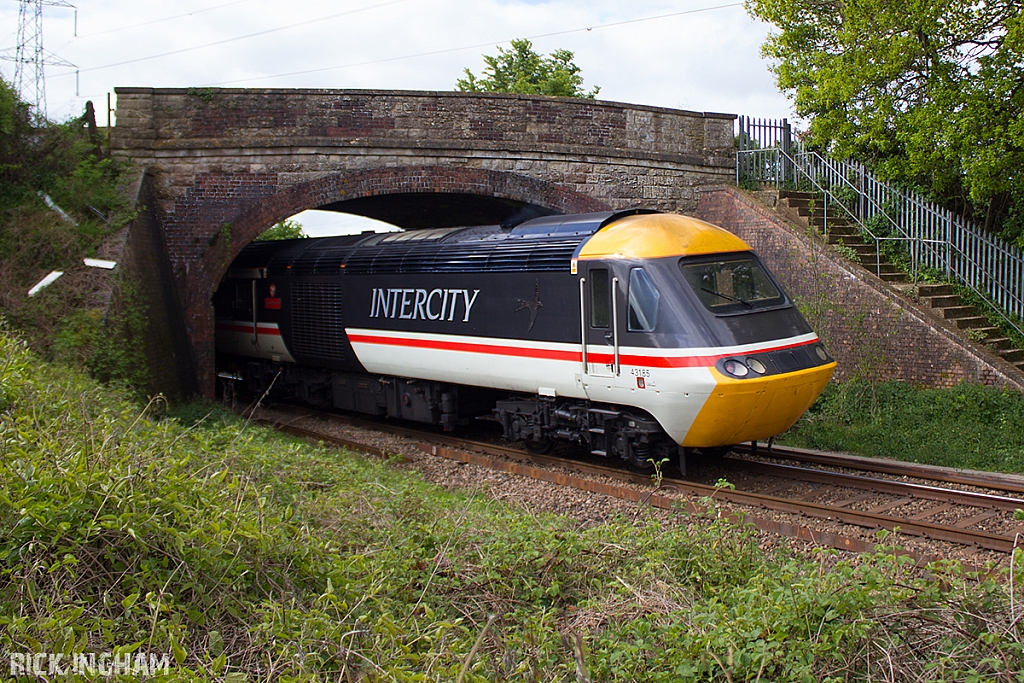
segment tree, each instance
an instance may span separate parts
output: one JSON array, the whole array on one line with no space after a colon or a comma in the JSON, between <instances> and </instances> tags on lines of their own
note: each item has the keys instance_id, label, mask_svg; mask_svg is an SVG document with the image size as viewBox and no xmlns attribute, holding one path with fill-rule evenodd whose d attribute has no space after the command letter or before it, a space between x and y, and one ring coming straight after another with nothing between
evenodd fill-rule
<instances>
[{"instance_id":1,"label":"tree","mask_svg":"<svg viewBox=\"0 0 1024 683\"><path fill-rule=\"evenodd\" d=\"M959 213L980 219L1012 240L1024 234L1024 32L1021 4L1016 0L979 3L974 0L842 0L834 3L817 0L748 0L749 13L779 28L762 47L765 55L773 59L779 87L793 99L798 115L810 118L810 142L836 155L868 162L881 176L913 186Z\"/></svg>"},{"instance_id":2,"label":"tree","mask_svg":"<svg viewBox=\"0 0 1024 683\"><path fill-rule=\"evenodd\" d=\"M289 218L274 225L256 237L256 241L264 241L285 240L309 237L304 233L302 224Z\"/></svg>"},{"instance_id":3,"label":"tree","mask_svg":"<svg viewBox=\"0 0 1024 683\"><path fill-rule=\"evenodd\" d=\"M464 69L467 78L458 80L456 86L459 91L470 92L500 92L559 96L594 99L600 90L596 85L588 94L583 89L583 80L578 66L573 63L574 54L567 50L557 50L546 57L536 54L529 39L511 40L512 49L507 51L498 46L498 56L483 56L487 66L479 80L468 68Z\"/></svg>"}]
</instances>

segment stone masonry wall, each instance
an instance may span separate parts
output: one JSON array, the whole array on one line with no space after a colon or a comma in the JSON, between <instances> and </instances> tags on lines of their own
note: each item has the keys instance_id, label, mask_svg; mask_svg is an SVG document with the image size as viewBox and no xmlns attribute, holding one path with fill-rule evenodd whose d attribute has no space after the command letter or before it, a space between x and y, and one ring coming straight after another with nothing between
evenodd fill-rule
<instances>
[{"instance_id":1,"label":"stone masonry wall","mask_svg":"<svg viewBox=\"0 0 1024 683\"><path fill-rule=\"evenodd\" d=\"M651 209L693 211L701 187L728 182L734 174L733 115L682 111L598 101L508 94L442 92L117 88L117 125L113 130L112 151L156 167L161 207L170 214L177 199L191 188L196 177L205 172L273 174L280 186L290 186L345 169L416 165L467 166L523 174L553 182L615 206L642 202Z\"/></svg>"},{"instance_id":2,"label":"stone masonry wall","mask_svg":"<svg viewBox=\"0 0 1024 683\"><path fill-rule=\"evenodd\" d=\"M836 378L866 377L876 379L897 379L929 387L948 387L967 380L1024 391L1024 374L979 345L966 340L865 269L845 261L820 239L808 234L744 192L731 186L708 190L701 195L697 216L737 234L754 248L799 305L838 362Z\"/></svg>"}]
</instances>

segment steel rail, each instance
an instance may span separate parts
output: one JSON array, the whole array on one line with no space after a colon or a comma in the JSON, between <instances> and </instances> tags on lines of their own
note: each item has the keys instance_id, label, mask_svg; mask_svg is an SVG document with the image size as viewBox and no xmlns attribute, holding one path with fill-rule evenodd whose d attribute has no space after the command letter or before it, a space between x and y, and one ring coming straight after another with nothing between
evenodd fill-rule
<instances>
[{"instance_id":1,"label":"steel rail","mask_svg":"<svg viewBox=\"0 0 1024 683\"><path fill-rule=\"evenodd\" d=\"M850 454L819 451L759 443L755 453L777 459L783 459L806 463L923 479L993 489L1011 493L1024 493L1024 476L1002 473L974 471L878 458L872 458ZM749 443L732 447L736 453L754 453Z\"/></svg>"},{"instance_id":2,"label":"steel rail","mask_svg":"<svg viewBox=\"0 0 1024 683\"><path fill-rule=\"evenodd\" d=\"M966 529L819 504L757 493L734 490L665 477L661 481L660 489L670 488L680 493L782 512L839 522L872 529L885 529L915 536L1010 553L1014 547L1014 538L978 530ZM650 477L622 471L614 468L588 464L569 464L566 460L514 451L475 442L462 442L454 447L479 449L484 446L489 452L552 466L562 467L594 475L606 476L635 483L651 483ZM432 453L462 459L451 455L452 448L431 444ZM615 495L598 487L584 489ZM474 463L494 467L491 462ZM566 480L554 482L570 485ZM628 494L627 499L636 500L634 496Z\"/></svg>"},{"instance_id":3,"label":"steel rail","mask_svg":"<svg viewBox=\"0 0 1024 683\"><path fill-rule=\"evenodd\" d=\"M681 505L692 511L701 508L690 501L679 500L679 494L839 522L870 529L886 529L920 537L1010 553L1014 547L1014 538L979 530L966 529L790 499L765 494L733 490L666 477L662 478L658 488L644 491L537 468L531 465L556 467L586 475L607 477L630 483L651 486L651 477L606 466L529 453L514 449L439 435L431 435L412 429L372 423L331 415L335 419L425 442L420 448L435 455L588 491L649 504L667 509ZM781 531L782 523L746 515L746 520L761 529L798 537L843 549L864 552L874 548L874 543L827 534L804 527L791 533ZM365 451L370 450L360 444L289 425L280 425L279 429L298 435ZM834 473L817 470L815 476L825 477ZM378 449L372 449L379 455L387 455ZM901 482L888 482L897 487ZM468 451L481 451L483 455Z\"/></svg>"},{"instance_id":4,"label":"steel rail","mask_svg":"<svg viewBox=\"0 0 1024 683\"><path fill-rule=\"evenodd\" d=\"M918 499L946 502L961 505L994 509L1011 512L1024 508L1024 499L1013 498L992 494L958 490L908 482L904 482L781 464L726 458L727 462L733 467L796 480L841 485L875 492L908 495Z\"/></svg>"}]
</instances>

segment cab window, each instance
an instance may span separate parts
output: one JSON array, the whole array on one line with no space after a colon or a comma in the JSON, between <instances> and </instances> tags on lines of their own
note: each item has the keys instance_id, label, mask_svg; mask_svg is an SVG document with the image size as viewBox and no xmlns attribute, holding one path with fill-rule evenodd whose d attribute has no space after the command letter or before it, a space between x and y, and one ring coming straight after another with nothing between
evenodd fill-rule
<instances>
[{"instance_id":1,"label":"cab window","mask_svg":"<svg viewBox=\"0 0 1024 683\"><path fill-rule=\"evenodd\" d=\"M241 315L249 319L252 315L252 308L253 300L252 285L252 281L239 281L235 283L235 296L233 304L233 308L236 315Z\"/></svg>"},{"instance_id":2,"label":"cab window","mask_svg":"<svg viewBox=\"0 0 1024 683\"><path fill-rule=\"evenodd\" d=\"M685 278L702 302L708 309L717 314L740 313L783 305L786 299L764 269L754 258L748 255L737 255L726 258L696 262L682 261L680 265Z\"/></svg>"},{"instance_id":3,"label":"cab window","mask_svg":"<svg viewBox=\"0 0 1024 683\"><path fill-rule=\"evenodd\" d=\"M591 286L591 327L598 328L606 328L610 326L610 299L609 274L607 269L593 269L589 271Z\"/></svg>"},{"instance_id":4,"label":"cab window","mask_svg":"<svg viewBox=\"0 0 1024 683\"><path fill-rule=\"evenodd\" d=\"M655 330L660 293L643 268L636 267L630 270L628 290L629 309L628 316L628 331L636 331L648 332Z\"/></svg>"}]
</instances>

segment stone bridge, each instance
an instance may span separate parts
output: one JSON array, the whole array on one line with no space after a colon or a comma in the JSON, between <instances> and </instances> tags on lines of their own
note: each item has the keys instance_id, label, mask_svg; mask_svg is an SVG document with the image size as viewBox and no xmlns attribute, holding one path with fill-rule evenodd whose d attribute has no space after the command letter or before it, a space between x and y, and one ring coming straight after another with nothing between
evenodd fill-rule
<instances>
[{"instance_id":1,"label":"stone bridge","mask_svg":"<svg viewBox=\"0 0 1024 683\"><path fill-rule=\"evenodd\" d=\"M517 216L583 212L636 206L671 211L694 212L701 189L733 181L734 168L733 116L673 110L601 101L503 94L393 91L117 88L117 123L111 138L112 154L130 159L139 172L134 189L141 213L129 229L125 263L138 281L151 313L147 351L156 390L213 395L215 384L211 296L237 252L272 224L307 209L327 209L372 217L407 228L497 222Z\"/></svg>"}]
</instances>

